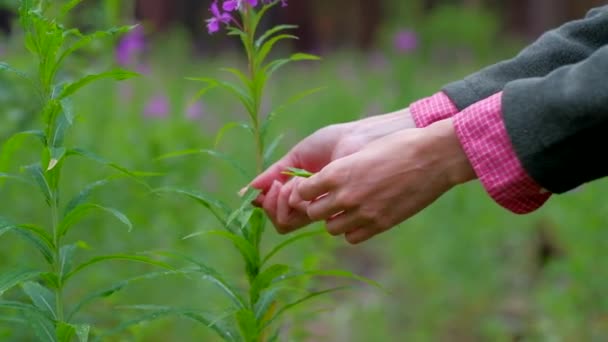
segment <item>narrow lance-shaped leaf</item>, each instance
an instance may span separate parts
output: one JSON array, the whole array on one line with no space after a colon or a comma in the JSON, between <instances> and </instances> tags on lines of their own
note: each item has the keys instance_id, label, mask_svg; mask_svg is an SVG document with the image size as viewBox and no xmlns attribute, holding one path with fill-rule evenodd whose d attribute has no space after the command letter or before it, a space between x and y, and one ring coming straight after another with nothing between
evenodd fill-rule
<instances>
[{"instance_id":1,"label":"narrow lance-shaped leaf","mask_svg":"<svg viewBox=\"0 0 608 342\"><path fill-rule=\"evenodd\" d=\"M94 182L86 186L73 198L69 201L65 208L64 215L65 216L79 206L87 202L92 192L97 189L107 184L110 181L107 179Z\"/></svg>"},{"instance_id":2,"label":"narrow lance-shaped leaf","mask_svg":"<svg viewBox=\"0 0 608 342\"><path fill-rule=\"evenodd\" d=\"M306 170L297 168L296 168L291 167L286 170L282 172L282 174L294 177L306 178L310 178L315 174Z\"/></svg>"},{"instance_id":3,"label":"narrow lance-shaped leaf","mask_svg":"<svg viewBox=\"0 0 608 342\"><path fill-rule=\"evenodd\" d=\"M185 270L166 271L158 272L153 272L117 282L106 288L89 293L78 301L66 316L68 321L72 321L75 315L80 312L83 308L97 300L107 298L124 289L129 285L135 282L154 279L174 275L183 275L197 272L196 270L189 269Z\"/></svg>"},{"instance_id":4,"label":"narrow lance-shaped leaf","mask_svg":"<svg viewBox=\"0 0 608 342\"><path fill-rule=\"evenodd\" d=\"M215 199L208 195L200 192L193 191L175 188L163 188L154 190L154 193L171 193L185 196L195 201L201 205L209 210L216 218L221 224L225 226L227 216L230 215L230 209L227 205L220 201Z\"/></svg>"},{"instance_id":5,"label":"narrow lance-shaped leaf","mask_svg":"<svg viewBox=\"0 0 608 342\"><path fill-rule=\"evenodd\" d=\"M324 229L320 229L315 231L307 232L296 235L282 242L274 247L264 258L261 265L264 265L274 256L282 250L287 247L294 243L304 239L322 235L326 233Z\"/></svg>"},{"instance_id":6,"label":"narrow lance-shaped leaf","mask_svg":"<svg viewBox=\"0 0 608 342\"><path fill-rule=\"evenodd\" d=\"M63 147L59 147L59 148L52 147L49 152L50 154L50 159L49 164L46 171L50 171L54 169L61 161L65 155L66 151L67 150Z\"/></svg>"},{"instance_id":7,"label":"narrow lance-shaped leaf","mask_svg":"<svg viewBox=\"0 0 608 342\"><path fill-rule=\"evenodd\" d=\"M288 39L292 39L296 40L300 38L294 35L284 34L280 34L270 39L263 44L260 48L257 54L255 63L259 66L262 65L275 45L277 43L282 40Z\"/></svg>"},{"instance_id":8,"label":"narrow lance-shaped leaf","mask_svg":"<svg viewBox=\"0 0 608 342\"><path fill-rule=\"evenodd\" d=\"M278 25L268 30L256 40L255 45L259 49L267 40L269 38L273 35L281 31L288 30L293 30L298 28L298 26L296 25Z\"/></svg>"},{"instance_id":9,"label":"narrow lance-shaped leaf","mask_svg":"<svg viewBox=\"0 0 608 342\"><path fill-rule=\"evenodd\" d=\"M64 275L70 272L73 264L73 259L75 253L79 246L75 244L65 245L60 248L59 259L59 271L58 275L61 280L64 276Z\"/></svg>"},{"instance_id":10,"label":"narrow lance-shaped leaf","mask_svg":"<svg viewBox=\"0 0 608 342\"><path fill-rule=\"evenodd\" d=\"M49 206L54 198L53 193L46 179L43 171L39 164L33 164L35 165L25 166L25 170L27 173L37 185L39 189L43 195L46 201Z\"/></svg>"},{"instance_id":11,"label":"narrow lance-shaped leaf","mask_svg":"<svg viewBox=\"0 0 608 342\"><path fill-rule=\"evenodd\" d=\"M229 342L238 341L236 334L229 329L218 324L218 322L209 317L207 313L191 310L174 308L162 306L138 305L140 306L132 306L127 308L146 311L144 315L122 323L98 336L94 340L99 342L107 340L108 337L116 334L143 323L154 321L164 318L174 316L187 318L204 325L212 330L225 341Z\"/></svg>"},{"instance_id":12,"label":"narrow lance-shaped leaf","mask_svg":"<svg viewBox=\"0 0 608 342\"><path fill-rule=\"evenodd\" d=\"M198 268L198 272L203 275L203 279L208 281L215 285L223 291L232 301L236 307L241 308L245 308L247 305L244 299L239 295L238 291L225 280L216 270L202 262L188 256L173 252L164 252L165 255L187 261L197 266Z\"/></svg>"},{"instance_id":13,"label":"narrow lance-shaped leaf","mask_svg":"<svg viewBox=\"0 0 608 342\"><path fill-rule=\"evenodd\" d=\"M26 293L36 307L47 314L49 318L57 319L57 316L55 304L55 294L48 289L38 283L29 281L22 284L23 291Z\"/></svg>"},{"instance_id":14,"label":"narrow lance-shaped leaf","mask_svg":"<svg viewBox=\"0 0 608 342\"><path fill-rule=\"evenodd\" d=\"M53 255L54 246L52 238L44 229L34 225L18 224L14 224L0 217L0 235L9 232L13 232L34 246L44 257L49 264L52 264L54 259L54 253Z\"/></svg>"},{"instance_id":15,"label":"narrow lance-shaped leaf","mask_svg":"<svg viewBox=\"0 0 608 342\"><path fill-rule=\"evenodd\" d=\"M204 88L205 92L212 89L217 88L221 88L226 90L238 99L243 105L246 109L250 117L250 118L254 118L256 113L254 106L254 101L251 97L249 93L238 86L229 82L221 81L211 78L187 78L188 80L202 82L208 85Z\"/></svg>"},{"instance_id":16,"label":"narrow lance-shaped leaf","mask_svg":"<svg viewBox=\"0 0 608 342\"><path fill-rule=\"evenodd\" d=\"M72 226L84 218L88 213L92 211L97 210L108 213L115 218L125 225L130 232L133 228L132 224L126 215L116 209L110 208L95 204L90 203L86 203L80 205L72 210L62 219L58 227L58 232L60 236L65 236L68 232Z\"/></svg>"},{"instance_id":17,"label":"narrow lance-shaped leaf","mask_svg":"<svg viewBox=\"0 0 608 342\"><path fill-rule=\"evenodd\" d=\"M101 79L111 78L117 80L124 80L132 78L139 76L139 74L130 71L122 70L113 70L111 71L105 72L97 74L89 75L77 81L66 86L60 95L58 99L63 99L72 95L80 89L91 83Z\"/></svg>"},{"instance_id":18,"label":"narrow lance-shaped leaf","mask_svg":"<svg viewBox=\"0 0 608 342\"><path fill-rule=\"evenodd\" d=\"M249 132L249 133L253 134L253 130L251 126L248 124L244 122L230 122L226 124L225 124L218 132L215 139L214 145L217 149L222 139L227 132L235 128L242 128Z\"/></svg>"},{"instance_id":19,"label":"narrow lance-shaped leaf","mask_svg":"<svg viewBox=\"0 0 608 342\"><path fill-rule=\"evenodd\" d=\"M151 258L146 256L137 255L121 254L117 254L115 255L111 255L101 256L95 257L75 267L72 271L65 275L63 281L65 282L77 274L90 267L99 263L109 261L118 261L116 260L128 261L152 265L171 270L173 269L171 266L165 263Z\"/></svg>"},{"instance_id":20,"label":"narrow lance-shaped leaf","mask_svg":"<svg viewBox=\"0 0 608 342\"><path fill-rule=\"evenodd\" d=\"M287 274L290 270L289 266L283 265L272 265L257 276L250 289L250 296L252 303L256 303L260 297L260 293L265 290L278 278Z\"/></svg>"},{"instance_id":21,"label":"narrow lance-shaped leaf","mask_svg":"<svg viewBox=\"0 0 608 342\"><path fill-rule=\"evenodd\" d=\"M6 272L7 271L3 272L0 276L0 297L7 291L27 281L34 280L39 276L41 272L28 269L19 269Z\"/></svg>"},{"instance_id":22,"label":"narrow lance-shaped leaf","mask_svg":"<svg viewBox=\"0 0 608 342\"><path fill-rule=\"evenodd\" d=\"M263 157L265 167L267 167L271 165L272 156L278 147L280 143L283 139L285 134L281 134L272 141L266 149L266 150Z\"/></svg>"},{"instance_id":23,"label":"narrow lance-shaped leaf","mask_svg":"<svg viewBox=\"0 0 608 342\"><path fill-rule=\"evenodd\" d=\"M58 322L56 326L56 335L59 342L71 342L76 333L75 327L65 322Z\"/></svg>"},{"instance_id":24,"label":"narrow lance-shaped leaf","mask_svg":"<svg viewBox=\"0 0 608 342\"><path fill-rule=\"evenodd\" d=\"M251 310L243 309L236 313L236 317L239 327L243 341L248 342L255 342L259 341L259 332L257 322L254 314Z\"/></svg>"},{"instance_id":25,"label":"narrow lance-shaped leaf","mask_svg":"<svg viewBox=\"0 0 608 342\"><path fill-rule=\"evenodd\" d=\"M315 298L335 292L347 290L353 287L344 286L342 287L337 287L330 289L321 291L313 292L302 298L288 304L280 308L273 317L264 323L263 330L271 325L279 318L288 311L301 304Z\"/></svg>"}]
</instances>

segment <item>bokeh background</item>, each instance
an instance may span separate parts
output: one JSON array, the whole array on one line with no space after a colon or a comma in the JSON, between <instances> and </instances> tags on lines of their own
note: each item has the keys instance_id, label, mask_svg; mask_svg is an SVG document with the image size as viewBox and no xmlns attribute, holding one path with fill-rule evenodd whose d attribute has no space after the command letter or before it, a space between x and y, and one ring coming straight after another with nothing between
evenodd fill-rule
<instances>
[{"instance_id":1,"label":"bokeh background","mask_svg":"<svg viewBox=\"0 0 608 342\"><path fill-rule=\"evenodd\" d=\"M491 201L478 183L460 187L417 217L362 246L350 247L344 241L327 237L299 245L281 255L286 263L327 268L341 267L376 280L389 289L387 293L368 288L323 299L293 315L288 328L294 341L608 341L608 203L605 199L608 183L600 181L554 199L539 212L523 217L511 215ZM589 0L331 0L291 0L288 8L276 10L268 23L298 23L301 40L282 49L320 53L325 60L290 67L268 88L267 107L299 89L322 86L327 89L299 103L275 122L273 135L286 134L277 156L305 136L326 125L399 109L482 67L510 57L549 28L582 16L592 7L606 2ZM141 23L135 31L120 40L94 46L69 64L75 70L96 70L116 64L142 72L142 78L118 85L104 82L88 89L75 100L80 120L70 140L133 169L165 172L165 176L150 181L153 186L169 185L199 189L232 203L239 201L234 194L248 181L221 162L204 157L161 163L155 157L176 150L213 147L216 131L227 122L245 118L238 104L219 91L192 103L199 86L185 79L190 76L222 75L216 70L223 66L244 66L238 46L222 34L208 36L204 24L210 1L182 0L87 0L70 20L71 24L87 31L115 25ZM205 238L181 239L194 232L217 228L209 214L187 200L152 196L139 186L121 181L96 195L99 202L123 209L136 225L131 234L105 218L88 220L79 226L73 239L87 241L88 249L83 256L115 252L175 249L208 261L233 278L239 278L242 268L232 247ZM203 282L176 278L138 284L88 310L88 314L99 326L110 327L133 314L119 307L126 304L186 305L213 310L223 307L214 289ZM15 132L40 126L39 117L26 84L0 73L0 142ZM168 319L136 327L113 341L216 341L212 334L191 322ZM24 70L36 70L22 43L22 35L13 14L16 1L0 0L0 58ZM43 199L12 183L0 188L0 214L25 222L43 222L47 219ZM74 297L117 279L141 273L147 267L120 263L93 269L70 289ZM41 263L22 241L4 235L0 243L0 270L16 265ZM253 150L246 135L231 130L217 148L251 166ZM65 186L74 192L93 178L111 173L92 164L68 165ZM0 324L0 341L28 341L27 333ZM15 161L15 166L32 159L27 145ZM284 239L269 231L266 240L268 245Z\"/></svg>"}]
</instances>

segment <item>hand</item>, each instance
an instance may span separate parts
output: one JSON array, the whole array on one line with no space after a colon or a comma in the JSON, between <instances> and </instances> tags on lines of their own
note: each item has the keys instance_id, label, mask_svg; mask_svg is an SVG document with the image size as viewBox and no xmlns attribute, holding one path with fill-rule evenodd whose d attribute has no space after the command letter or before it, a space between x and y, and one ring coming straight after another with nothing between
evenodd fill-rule
<instances>
[{"instance_id":1,"label":"hand","mask_svg":"<svg viewBox=\"0 0 608 342\"><path fill-rule=\"evenodd\" d=\"M288 167L302 168L312 172L318 172L331 162L359 151L373 141L397 131L409 128L415 128L415 124L409 110L405 110L369 118L349 123L329 126L318 131L295 146L289 153L263 173L253 180L250 186L262 190L262 195L255 201L258 205L262 206L280 233L287 233L312 223L305 212L309 202L300 200L296 195L292 195L293 191L300 180L296 179L289 181L289 177L282 174Z\"/></svg>"},{"instance_id":2,"label":"hand","mask_svg":"<svg viewBox=\"0 0 608 342\"><path fill-rule=\"evenodd\" d=\"M474 172L460 144L452 124L452 119L447 119L423 129L404 130L375 141L359 152L331 163L320 172L309 179L302 180L292 195L301 201L310 201L306 211L311 220L326 220L328 232L335 236L344 234L349 243L358 244L388 230L421 211L453 187L475 178Z\"/></svg>"}]
</instances>

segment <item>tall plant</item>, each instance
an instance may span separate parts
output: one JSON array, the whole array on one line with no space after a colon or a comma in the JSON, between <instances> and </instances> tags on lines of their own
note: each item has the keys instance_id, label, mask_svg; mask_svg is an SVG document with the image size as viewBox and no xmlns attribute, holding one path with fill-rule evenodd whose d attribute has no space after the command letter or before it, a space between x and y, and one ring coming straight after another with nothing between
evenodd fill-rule
<instances>
[{"instance_id":1,"label":"tall plant","mask_svg":"<svg viewBox=\"0 0 608 342\"><path fill-rule=\"evenodd\" d=\"M281 320L287 311L313 298L345 288L340 287L308 292L300 298L295 298L286 291L288 282L297 278L323 276L343 277L371 282L345 271L335 270L329 271L301 270L289 265L272 263L273 257L285 248L296 242L322 233L322 231L307 232L291 237L263 252L262 240L267 222L264 212L249 204L259 195L258 191L250 189L243 196L243 203L235 210L206 194L192 191L175 189L162 189L158 191L178 193L192 198L212 213L224 229L196 233L191 236L214 236L224 239L236 248L244 261L246 284L244 288L227 281L223 273L194 258L187 259L199 267L205 278L216 284L231 301L232 305L229 313L206 322L226 341L261 342L278 340L282 325ZM287 6L287 0L227 0L220 3L216 0L211 6L212 18L206 21L209 33L218 33L225 25L228 35L238 38L243 45L248 68L244 71L234 68L221 69L234 76L237 82L206 77L189 79L205 84L199 97L214 89L221 89L233 95L245 109L249 121L228 123L218 132L217 142L228 129L240 127L249 133L255 147L256 172L260 172L270 164L273 152L279 144L281 137L270 140L269 128L276 116L288 106L311 94L318 92L321 88L311 89L295 95L268 113L263 113L262 102L267 84L275 73L291 62L320 60L318 56L298 52L286 58L270 59L271 53L278 42L299 38L287 32L297 27L292 25L279 25L260 33L261 24L265 14L277 5ZM207 154L229 161L246 177L250 176L247 167L218 151L206 149L178 152L163 157L163 159L196 154ZM304 170L284 170L294 176L309 176Z\"/></svg>"},{"instance_id":2,"label":"tall plant","mask_svg":"<svg viewBox=\"0 0 608 342\"><path fill-rule=\"evenodd\" d=\"M0 159L0 181L17 181L30 186L42 195L46 205L47 221L45 225L17 223L6 217L0 217L0 235L14 233L21 237L42 255L45 265L42 269L23 267L3 272L0 276L0 309L17 315L10 321L31 325L32 330L41 341L69 342L76 338L80 341L87 341L92 330L90 322L81 321L79 315L82 309L97 299L103 298L123 288L130 280L123 280L109 288L93 292L73 302L66 300L66 286L75 276L97 264L111 260L127 260L152 264L164 267L169 267L146 256L126 254L97 256L79 264L75 262L75 256L84 243L69 243L71 230L88 215L99 212L108 214L131 230L132 225L128 218L118 210L95 203L90 200L91 193L107 184L113 177L96 180L71 197L63 190L62 173L65 169L78 167L71 163L74 158L86 159L118 171L120 175L137 179L145 174L133 172L108 161L83 148L67 145L65 137L74 126L78 111L72 105L71 98L88 85L102 79L126 80L138 75L127 70L114 70L88 75L74 75L75 80L63 69L70 57L97 40L110 38L128 31L132 27L121 27L85 35L77 29L66 29L61 23L69 13L82 0L73 0L61 2L46 0L22 0L19 12L27 49L33 56L32 64L38 65L37 72L32 76L13 68L6 63L0 63L0 72L13 74L31 86L33 99L39 103L42 128L17 133L4 142ZM10 173L15 167L11 167L18 151L22 145L30 140L37 141L39 160L20 167L21 173ZM21 196L36 198L29 192L23 191ZM16 292L19 287L24 295L19 296ZM14 329L21 332L27 329Z\"/></svg>"}]
</instances>

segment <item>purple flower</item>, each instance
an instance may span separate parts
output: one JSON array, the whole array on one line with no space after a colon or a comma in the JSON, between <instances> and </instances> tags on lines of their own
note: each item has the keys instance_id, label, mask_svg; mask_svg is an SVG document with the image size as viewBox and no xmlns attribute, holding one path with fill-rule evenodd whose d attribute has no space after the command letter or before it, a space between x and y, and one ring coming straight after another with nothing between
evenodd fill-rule
<instances>
[{"instance_id":1,"label":"purple flower","mask_svg":"<svg viewBox=\"0 0 608 342\"><path fill-rule=\"evenodd\" d=\"M223 10L228 12L232 12L236 10L240 10L242 8L243 2L249 3L248 4L252 7L256 7L258 4L258 0L226 0L223 4Z\"/></svg>"},{"instance_id":2,"label":"purple flower","mask_svg":"<svg viewBox=\"0 0 608 342\"><path fill-rule=\"evenodd\" d=\"M145 34L142 26L138 26L132 30L125 35L119 42L116 49L116 59L119 65L123 66L127 66L135 64L140 54L144 51L145 47Z\"/></svg>"},{"instance_id":3,"label":"purple flower","mask_svg":"<svg viewBox=\"0 0 608 342\"><path fill-rule=\"evenodd\" d=\"M210 34L218 32L221 24L228 24L233 18L227 13L221 13L217 0L212 3L210 10L213 16L213 17L207 20L207 27Z\"/></svg>"},{"instance_id":4,"label":"purple flower","mask_svg":"<svg viewBox=\"0 0 608 342\"><path fill-rule=\"evenodd\" d=\"M407 30L402 30L398 32L395 36L394 43L396 50L401 53L410 53L414 51L418 48L419 43L417 34L414 31L405 29Z\"/></svg>"},{"instance_id":5,"label":"purple flower","mask_svg":"<svg viewBox=\"0 0 608 342\"><path fill-rule=\"evenodd\" d=\"M204 112L204 109L202 104L200 101L196 101L198 102L191 103L188 107L186 111L186 117L191 120L195 120L201 118Z\"/></svg>"},{"instance_id":6,"label":"purple flower","mask_svg":"<svg viewBox=\"0 0 608 342\"><path fill-rule=\"evenodd\" d=\"M169 100L164 94L158 94L153 97L149 101L144 109L144 113L143 113L145 117L154 118L164 118L169 115L170 107Z\"/></svg>"}]
</instances>

